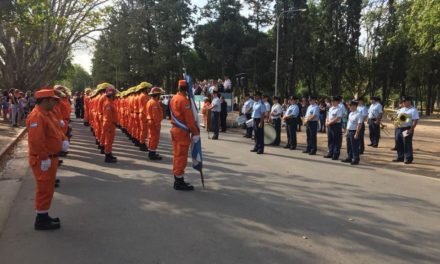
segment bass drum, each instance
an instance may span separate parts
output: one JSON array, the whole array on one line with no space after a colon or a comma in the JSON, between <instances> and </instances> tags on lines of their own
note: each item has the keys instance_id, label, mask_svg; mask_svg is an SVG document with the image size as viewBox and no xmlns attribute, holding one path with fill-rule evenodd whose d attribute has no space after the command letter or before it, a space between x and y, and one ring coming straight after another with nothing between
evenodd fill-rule
<instances>
[{"instance_id":1,"label":"bass drum","mask_svg":"<svg viewBox=\"0 0 440 264\"><path fill-rule=\"evenodd\" d=\"M276 131L274 127L271 124L265 123L264 128L264 144L267 145L273 144L276 138Z\"/></svg>"}]
</instances>

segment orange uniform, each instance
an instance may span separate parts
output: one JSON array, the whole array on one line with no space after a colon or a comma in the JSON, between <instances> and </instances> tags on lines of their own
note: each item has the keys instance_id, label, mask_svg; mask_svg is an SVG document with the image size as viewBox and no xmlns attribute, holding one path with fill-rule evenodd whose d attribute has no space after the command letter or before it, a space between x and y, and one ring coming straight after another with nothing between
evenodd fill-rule
<instances>
[{"instance_id":1,"label":"orange uniform","mask_svg":"<svg viewBox=\"0 0 440 264\"><path fill-rule=\"evenodd\" d=\"M204 102L203 106L202 107L202 112L204 124L204 125L206 129L207 123L207 111L208 113L207 109L209 108L210 104L209 102Z\"/></svg>"},{"instance_id":2,"label":"orange uniform","mask_svg":"<svg viewBox=\"0 0 440 264\"><path fill-rule=\"evenodd\" d=\"M104 145L105 141L105 133L103 133L103 119L104 103L108 100L106 96L102 94L100 97L98 97L96 108L97 108L97 111L99 123L96 125L99 127L97 133L97 138L101 145Z\"/></svg>"},{"instance_id":3,"label":"orange uniform","mask_svg":"<svg viewBox=\"0 0 440 264\"><path fill-rule=\"evenodd\" d=\"M27 119L26 124L28 131L29 161L32 170L37 183L36 187L35 208L37 212L46 212L49 210L53 196L56 173L58 166L58 161L57 154L62 150L62 143L64 139L60 129L59 123L54 114L49 113L37 105L29 115ZM41 162L48 159L51 159L51 165L47 171L42 171L41 166Z\"/></svg>"},{"instance_id":4,"label":"orange uniform","mask_svg":"<svg viewBox=\"0 0 440 264\"><path fill-rule=\"evenodd\" d=\"M104 151L107 155L108 154L112 152L112 147L115 135L115 127L117 120L117 113L116 108L114 104L114 101L108 99L104 101L103 108L103 131L105 142L103 142L105 149L104 147Z\"/></svg>"},{"instance_id":5,"label":"orange uniform","mask_svg":"<svg viewBox=\"0 0 440 264\"><path fill-rule=\"evenodd\" d=\"M139 140L141 144L145 144L145 143L149 129L147 123L147 118L148 114L147 109L148 96L144 93L141 93L138 97L138 101L140 128L140 133Z\"/></svg>"},{"instance_id":6,"label":"orange uniform","mask_svg":"<svg viewBox=\"0 0 440 264\"><path fill-rule=\"evenodd\" d=\"M171 136L172 138L174 155L173 160L173 172L175 176L180 176L184 174L184 171L187 165L188 152L191 141L190 134L195 135L199 135L199 131L195 125L195 120L191 108L191 104L185 93L181 92L178 92L177 95L172 98L170 102L170 109L172 114L174 118L171 119L171 123L173 126L171 130Z\"/></svg>"},{"instance_id":7,"label":"orange uniform","mask_svg":"<svg viewBox=\"0 0 440 264\"><path fill-rule=\"evenodd\" d=\"M147 119L148 123L149 146L148 147L150 151L156 151L157 148L159 143L160 134L161 126L161 122L163 118L163 113L161 104L158 99L159 98L151 98L148 102L146 106Z\"/></svg>"},{"instance_id":8,"label":"orange uniform","mask_svg":"<svg viewBox=\"0 0 440 264\"><path fill-rule=\"evenodd\" d=\"M63 130L64 134L67 134L69 126L70 121L71 107L70 99L66 96L66 97L60 99L60 102L56 105L60 105L60 109L62 117L63 122L64 120L64 125Z\"/></svg>"},{"instance_id":9,"label":"orange uniform","mask_svg":"<svg viewBox=\"0 0 440 264\"><path fill-rule=\"evenodd\" d=\"M84 115L83 120L85 123L89 123L90 114L89 113L89 107L90 99L88 95L84 95Z\"/></svg>"}]
</instances>

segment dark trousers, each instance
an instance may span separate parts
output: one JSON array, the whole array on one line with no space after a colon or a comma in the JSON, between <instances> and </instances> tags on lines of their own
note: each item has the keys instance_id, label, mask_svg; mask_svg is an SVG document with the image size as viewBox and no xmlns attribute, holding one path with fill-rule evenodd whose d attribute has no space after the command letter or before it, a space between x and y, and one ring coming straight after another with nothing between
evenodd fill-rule
<instances>
[{"instance_id":1,"label":"dark trousers","mask_svg":"<svg viewBox=\"0 0 440 264\"><path fill-rule=\"evenodd\" d=\"M370 139L371 143L373 146L377 146L379 144L380 136L380 124L377 124L375 123L376 119L370 119L368 120Z\"/></svg>"},{"instance_id":2,"label":"dark trousers","mask_svg":"<svg viewBox=\"0 0 440 264\"><path fill-rule=\"evenodd\" d=\"M246 136L251 137L252 137L252 131L255 129L252 127L246 126L246 125L245 123L246 129ZM251 119L251 114L246 114L246 119L249 120Z\"/></svg>"},{"instance_id":3,"label":"dark trousers","mask_svg":"<svg viewBox=\"0 0 440 264\"><path fill-rule=\"evenodd\" d=\"M365 123L362 123L359 133L359 153L362 154L364 153L365 147L364 137L365 135Z\"/></svg>"},{"instance_id":4,"label":"dark trousers","mask_svg":"<svg viewBox=\"0 0 440 264\"><path fill-rule=\"evenodd\" d=\"M211 127L214 134L213 138L218 138L219 132L219 122L220 112L211 111Z\"/></svg>"},{"instance_id":5,"label":"dark trousers","mask_svg":"<svg viewBox=\"0 0 440 264\"><path fill-rule=\"evenodd\" d=\"M291 148L296 148L297 146L297 126L298 126L297 122L297 118L291 118L286 121L286 125L288 133L288 140L287 145Z\"/></svg>"},{"instance_id":6,"label":"dark trousers","mask_svg":"<svg viewBox=\"0 0 440 264\"><path fill-rule=\"evenodd\" d=\"M340 123L335 123L337 124L330 125L327 132L328 138L328 154L331 156L338 158L340 154L340 151L342 143L342 124Z\"/></svg>"},{"instance_id":7,"label":"dark trousers","mask_svg":"<svg viewBox=\"0 0 440 264\"><path fill-rule=\"evenodd\" d=\"M253 127L255 135L255 143L254 150L256 150L259 152L264 152L264 126L260 128L259 125L261 121L261 118L254 118L254 123Z\"/></svg>"},{"instance_id":8,"label":"dark trousers","mask_svg":"<svg viewBox=\"0 0 440 264\"><path fill-rule=\"evenodd\" d=\"M346 137L347 145L347 149L348 159L350 159L353 161L359 161L360 157L359 148L360 139L358 136L358 139L355 139L356 130L348 130L347 133Z\"/></svg>"},{"instance_id":9,"label":"dark trousers","mask_svg":"<svg viewBox=\"0 0 440 264\"><path fill-rule=\"evenodd\" d=\"M222 133L223 132L227 131L226 130L227 124L226 119L227 121L227 113L220 113L220 121Z\"/></svg>"},{"instance_id":10,"label":"dark trousers","mask_svg":"<svg viewBox=\"0 0 440 264\"><path fill-rule=\"evenodd\" d=\"M281 129L281 118L277 118L279 119L272 119L272 124L276 132L276 138L274 142L273 141L273 145L277 145L277 147L280 143Z\"/></svg>"},{"instance_id":11,"label":"dark trousers","mask_svg":"<svg viewBox=\"0 0 440 264\"><path fill-rule=\"evenodd\" d=\"M401 160L413 161L413 148L412 144L413 134L409 134L408 136L404 137L402 133L405 131L410 129L410 127L406 127L404 128L400 128L396 129L397 131L397 138L396 142L397 146L397 153L398 157L397 158Z\"/></svg>"},{"instance_id":12,"label":"dark trousers","mask_svg":"<svg viewBox=\"0 0 440 264\"><path fill-rule=\"evenodd\" d=\"M320 113L319 119L320 123L320 132L326 132L326 128L325 124L326 118L326 113L324 112L325 113Z\"/></svg>"},{"instance_id":13,"label":"dark trousers","mask_svg":"<svg viewBox=\"0 0 440 264\"><path fill-rule=\"evenodd\" d=\"M82 118L84 117L83 108L81 107L76 107L75 112L76 119L77 118Z\"/></svg>"},{"instance_id":14,"label":"dark trousers","mask_svg":"<svg viewBox=\"0 0 440 264\"><path fill-rule=\"evenodd\" d=\"M312 153L317 151L317 132L318 122L316 121L309 121L307 124L306 132L307 138L307 151Z\"/></svg>"},{"instance_id":15,"label":"dark trousers","mask_svg":"<svg viewBox=\"0 0 440 264\"><path fill-rule=\"evenodd\" d=\"M300 116L299 118L298 116L297 121L297 128L298 126L297 131L301 131L301 128L303 124L303 121Z\"/></svg>"}]
</instances>

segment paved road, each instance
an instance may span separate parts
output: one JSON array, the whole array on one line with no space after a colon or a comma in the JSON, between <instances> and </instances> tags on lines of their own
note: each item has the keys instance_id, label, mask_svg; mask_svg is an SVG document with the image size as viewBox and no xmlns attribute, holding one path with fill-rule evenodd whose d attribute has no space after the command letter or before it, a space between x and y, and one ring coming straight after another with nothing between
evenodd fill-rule
<instances>
[{"instance_id":1,"label":"paved road","mask_svg":"<svg viewBox=\"0 0 440 264\"><path fill-rule=\"evenodd\" d=\"M179 263L290 263L440 263L440 182L436 180L363 165L353 168L344 164L302 154L298 151L267 148L267 154L258 156L249 152L250 142L237 134L221 134L219 141L208 141L203 134L207 189L202 191L198 174L189 168L187 179L196 186L196 191L189 193L175 192L172 187L169 126L164 123L160 151L166 158L157 164L146 160L146 154L136 150L119 131L114 150L120 162L114 165L105 164L95 148L91 134L78 123L74 123L75 134L69 156L59 172L62 183L55 196L52 213L62 218L62 229L54 232L37 232L33 230L33 180L28 171L0 240L0 262L6 264L42 263L46 264Z\"/></svg>"}]
</instances>

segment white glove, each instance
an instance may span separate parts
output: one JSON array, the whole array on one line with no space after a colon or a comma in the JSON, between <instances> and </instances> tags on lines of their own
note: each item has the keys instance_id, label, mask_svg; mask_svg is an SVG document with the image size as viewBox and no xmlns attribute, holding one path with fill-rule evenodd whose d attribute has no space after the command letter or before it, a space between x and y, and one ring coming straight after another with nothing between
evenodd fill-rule
<instances>
[{"instance_id":1,"label":"white glove","mask_svg":"<svg viewBox=\"0 0 440 264\"><path fill-rule=\"evenodd\" d=\"M42 160L41 163L41 170L44 172L48 171L48 170L51 166L51 159L46 159L48 160Z\"/></svg>"},{"instance_id":2,"label":"white glove","mask_svg":"<svg viewBox=\"0 0 440 264\"><path fill-rule=\"evenodd\" d=\"M197 143L200 139L200 135L195 135L191 137L193 138L192 139L193 143Z\"/></svg>"},{"instance_id":3,"label":"white glove","mask_svg":"<svg viewBox=\"0 0 440 264\"><path fill-rule=\"evenodd\" d=\"M62 142L62 150L63 152L67 152L69 148L70 144L69 141L66 140Z\"/></svg>"},{"instance_id":4,"label":"white glove","mask_svg":"<svg viewBox=\"0 0 440 264\"><path fill-rule=\"evenodd\" d=\"M65 124L64 120L60 120L59 122L62 128L63 126L64 128Z\"/></svg>"}]
</instances>

